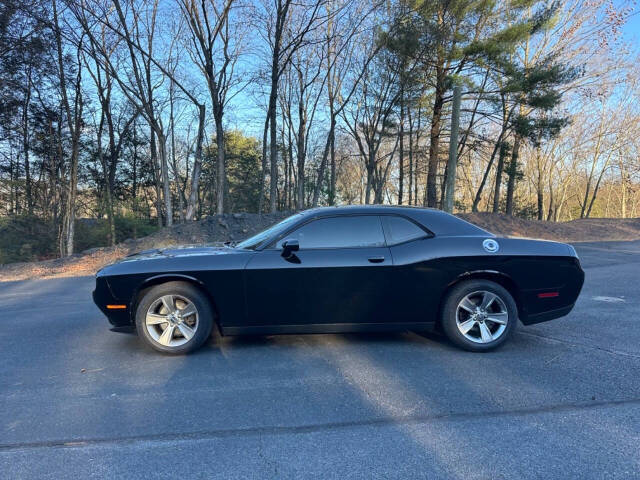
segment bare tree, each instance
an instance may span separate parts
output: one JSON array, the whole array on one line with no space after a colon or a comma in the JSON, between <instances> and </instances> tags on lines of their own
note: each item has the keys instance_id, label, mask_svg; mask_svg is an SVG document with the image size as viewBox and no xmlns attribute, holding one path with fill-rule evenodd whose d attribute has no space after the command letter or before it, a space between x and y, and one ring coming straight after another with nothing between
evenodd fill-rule
<instances>
[{"instance_id":1,"label":"bare tree","mask_svg":"<svg viewBox=\"0 0 640 480\"><path fill-rule=\"evenodd\" d=\"M240 29L230 25L230 13L234 0L209 0L198 2L194 0L179 0L179 4L191 32L191 54L194 61L204 75L210 95L216 133L217 163L217 176L216 209L218 214L224 213L225 167L224 114L230 90L235 84L234 68L238 59L244 34ZM197 187L197 180L192 185L186 215L187 220L194 218ZM193 172L192 180L199 176L200 165Z\"/></svg>"},{"instance_id":2,"label":"bare tree","mask_svg":"<svg viewBox=\"0 0 640 480\"><path fill-rule=\"evenodd\" d=\"M78 171L80 137L82 129L82 119L84 100L82 93L82 65L80 59L82 44L82 39L76 51L76 76L73 86L73 92L74 98L72 107L67 90L67 84L65 64L65 57L62 44L62 35L56 0L52 0L54 32L55 36L61 98L68 129L70 133L72 143L69 164L69 173L63 217L62 232L60 243L60 249L61 255L72 255L74 251L74 241Z\"/></svg>"},{"instance_id":3,"label":"bare tree","mask_svg":"<svg viewBox=\"0 0 640 480\"><path fill-rule=\"evenodd\" d=\"M398 143L398 137L393 135L396 127L393 121L393 114L399 98L398 78L399 70L387 63L394 60L389 56L375 59L375 61L367 64L366 72L359 83L358 91L353 103L342 114L348 130L356 142L361 157L365 164L367 175L366 180L365 203L371 203L371 193L374 193L373 203L381 203L383 199L383 190L387 180L392 159ZM381 148L393 138L396 140L384 153Z\"/></svg>"},{"instance_id":4,"label":"bare tree","mask_svg":"<svg viewBox=\"0 0 640 480\"><path fill-rule=\"evenodd\" d=\"M274 213L277 209L277 185L278 181L277 144L277 106L279 85L281 77L294 55L304 44L308 43L308 35L314 30L322 27L328 20L331 14L325 14L321 8L327 0L313 0L301 3L295 3L290 0L268 0L264 5L264 36L268 46L270 61L269 79L270 83L266 118L264 123L263 142L263 169L259 210L262 210L266 172L267 140L267 131L269 140L270 184L270 211Z\"/></svg>"}]
</instances>

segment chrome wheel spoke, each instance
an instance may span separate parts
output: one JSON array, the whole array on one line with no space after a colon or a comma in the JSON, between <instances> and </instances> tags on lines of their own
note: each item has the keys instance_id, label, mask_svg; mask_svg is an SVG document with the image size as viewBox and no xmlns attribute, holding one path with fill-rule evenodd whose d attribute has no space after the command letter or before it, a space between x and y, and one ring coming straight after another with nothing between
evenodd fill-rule
<instances>
[{"instance_id":1,"label":"chrome wheel spoke","mask_svg":"<svg viewBox=\"0 0 640 480\"><path fill-rule=\"evenodd\" d=\"M172 325L168 325L161 335L158 340L158 343L165 346L170 346L173 336L175 328L176 327Z\"/></svg>"},{"instance_id":2,"label":"chrome wheel spoke","mask_svg":"<svg viewBox=\"0 0 640 480\"><path fill-rule=\"evenodd\" d=\"M474 313L475 312L477 307L469 298L469 296L467 296L460 302L459 307L470 313Z\"/></svg>"},{"instance_id":3,"label":"chrome wheel spoke","mask_svg":"<svg viewBox=\"0 0 640 480\"><path fill-rule=\"evenodd\" d=\"M189 340L194 336L195 332L192 328L187 325L183 323L177 325L178 330L180 331L186 340Z\"/></svg>"},{"instance_id":4,"label":"chrome wheel spoke","mask_svg":"<svg viewBox=\"0 0 640 480\"><path fill-rule=\"evenodd\" d=\"M186 318L197 313L197 311L195 307L192 303L189 303L185 308L177 310L183 318Z\"/></svg>"},{"instance_id":5,"label":"chrome wheel spoke","mask_svg":"<svg viewBox=\"0 0 640 480\"><path fill-rule=\"evenodd\" d=\"M491 313L487 316L487 320L501 325L505 325L507 324L508 314L505 312L500 312L498 313Z\"/></svg>"},{"instance_id":6,"label":"chrome wheel spoke","mask_svg":"<svg viewBox=\"0 0 640 480\"><path fill-rule=\"evenodd\" d=\"M153 313L147 313L146 318L146 324L149 325L157 325L161 324L168 323L168 320L166 315L157 314Z\"/></svg>"},{"instance_id":7,"label":"chrome wheel spoke","mask_svg":"<svg viewBox=\"0 0 640 480\"><path fill-rule=\"evenodd\" d=\"M163 305L167 311L167 313L171 313L175 311L176 311L175 300L173 296L171 295L166 295L162 297L161 296L161 300Z\"/></svg>"},{"instance_id":8,"label":"chrome wheel spoke","mask_svg":"<svg viewBox=\"0 0 640 480\"><path fill-rule=\"evenodd\" d=\"M487 343L492 341L493 340L493 336L491 332L487 326L484 322L479 322L479 327L481 335L482 342Z\"/></svg>"},{"instance_id":9,"label":"chrome wheel spoke","mask_svg":"<svg viewBox=\"0 0 640 480\"><path fill-rule=\"evenodd\" d=\"M464 334L468 333L469 330L476 324L476 320L469 319L469 320L462 322L459 326L460 331Z\"/></svg>"},{"instance_id":10,"label":"chrome wheel spoke","mask_svg":"<svg viewBox=\"0 0 640 480\"><path fill-rule=\"evenodd\" d=\"M496 300L497 296L494 294L490 292L484 292L481 304L480 303L480 308L483 310L487 310L492 303Z\"/></svg>"}]
</instances>

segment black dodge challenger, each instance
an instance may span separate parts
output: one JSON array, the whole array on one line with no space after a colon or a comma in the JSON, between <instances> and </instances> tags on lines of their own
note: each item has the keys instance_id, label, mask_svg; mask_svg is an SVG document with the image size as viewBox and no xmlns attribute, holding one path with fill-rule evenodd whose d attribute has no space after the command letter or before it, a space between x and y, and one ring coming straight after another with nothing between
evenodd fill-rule
<instances>
[{"instance_id":1,"label":"black dodge challenger","mask_svg":"<svg viewBox=\"0 0 640 480\"><path fill-rule=\"evenodd\" d=\"M301 212L238 244L221 247L187 247L142 251L98 271L93 299L117 332L135 329L144 343L159 351L174 354L189 353L204 344L215 324L222 335L348 332L441 329L455 345L471 351L486 351L501 345L515 329L518 319L527 326L569 314L583 286L584 274L574 248L557 242L497 237L461 219L441 211L421 208L380 206L324 207Z\"/></svg>"}]
</instances>

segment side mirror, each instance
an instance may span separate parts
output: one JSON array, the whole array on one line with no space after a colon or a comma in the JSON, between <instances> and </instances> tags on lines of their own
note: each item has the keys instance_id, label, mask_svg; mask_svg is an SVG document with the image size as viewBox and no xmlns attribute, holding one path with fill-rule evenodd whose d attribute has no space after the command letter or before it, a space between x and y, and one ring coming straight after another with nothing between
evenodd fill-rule
<instances>
[{"instance_id":1,"label":"side mirror","mask_svg":"<svg viewBox=\"0 0 640 480\"><path fill-rule=\"evenodd\" d=\"M299 241L296 239L287 239L282 244L282 251L281 256L285 258L285 259L289 259L293 254L293 252L299 251Z\"/></svg>"}]
</instances>

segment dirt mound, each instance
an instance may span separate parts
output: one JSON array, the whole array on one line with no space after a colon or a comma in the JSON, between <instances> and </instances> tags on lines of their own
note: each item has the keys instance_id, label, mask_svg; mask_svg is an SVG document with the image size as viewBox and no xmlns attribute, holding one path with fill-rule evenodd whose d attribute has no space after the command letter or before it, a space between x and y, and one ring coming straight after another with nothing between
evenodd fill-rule
<instances>
[{"instance_id":1,"label":"dirt mound","mask_svg":"<svg viewBox=\"0 0 640 480\"><path fill-rule=\"evenodd\" d=\"M0 266L0 282L37 278L93 275L98 269L134 252L152 248L160 248L178 244L220 244L227 241L239 241L261 231L291 214L289 213L262 214L234 213L206 217L200 221L174 225L160 230L151 235L136 240L129 239L113 247L95 248L64 258L26 263L14 263Z\"/></svg>"},{"instance_id":2,"label":"dirt mound","mask_svg":"<svg viewBox=\"0 0 640 480\"><path fill-rule=\"evenodd\" d=\"M199 221L175 225L171 227L162 229L151 235L135 241L131 240L124 241L124 245L134 245L134 250L164 247L179 244L213 244L231 241L240 241L265 229L292 213L262 214L237 213L212 216L207 217Z\"/></svg>"},{"instance_id":3,"label":"dirt mound","mask_svg":"<svg viewBox=\"0 0 640 480\"><path fill-rule=\"evenodd\" d=\"M552 222L523 219L500 214L486 213L458 214L462 218L500 236L526 237L566 242L613 241L636 240L640 238L640 218L630 219L617 219L599 218L579 219L567 222Z\"/></svg>"},{"instance_id":4,"label":"dirt mound","mask_svg":"<svg viewBox=\"0 0 640 480\"><path fill-rule=\"evenodd\" d=\"M67 258L28 263L17 263L0 266L0 282L36 278L92 275L100 268L131 253L145 249L165 247L178 244L213 244L229 241L239 241L260 231L289 215L288 213L268 214L263 215L242 213L210 216L199 221L186 224L178 224L137 240L128 240L114 247L94 248ZM490 213L477 213L473 214L459 214L460 217L498 235L537 238L569 242L618 240L633 240L640 239L640 219L584 219L561 223L528 220Z\"/></svg>"}]
</instances>

